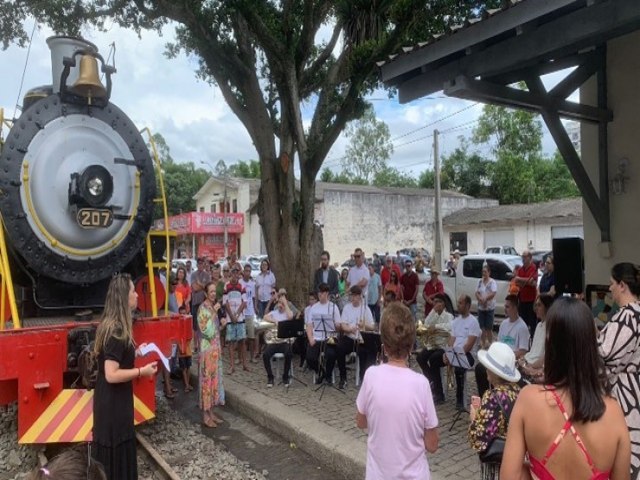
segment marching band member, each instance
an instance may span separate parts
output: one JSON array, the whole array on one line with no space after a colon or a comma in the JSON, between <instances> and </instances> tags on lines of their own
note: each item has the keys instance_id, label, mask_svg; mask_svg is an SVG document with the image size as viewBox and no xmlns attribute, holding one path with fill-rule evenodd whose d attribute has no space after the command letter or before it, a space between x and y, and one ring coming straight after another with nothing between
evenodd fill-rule
<instances>
[{"instance_id":1,"label":"marching band member","mask_svg":"<svg viewBox=\"0 0 640 480\"><path fill-rule=\"evenodd\" d=\"M319 301L312 306L308 311L308 315L306 319L306 331L309 344L306 355L307 365L316 372L316 383L321 384L325 379L330 385L332 382L332 374L337 356L337 352L334 338L336 334L335 329L340 322L341 318L339 308L334 303L329 301L329 286L325 283L321 283L318 288L318 293ZM324 372L320 370L319 360L321 352L324 352Z\"/></svg>"},{"instance_id":2,"label":"marching band member","mask_svg":"<svg viewBox=\"0 0 640 480\"><path fill-rule=\"evenodd\" d=\"M356 345L362 338L359 334L360 330L374 330L374 326L373 317L370 309L363 303L362 289L358 285L354 285L349 289L350 297L350 302L344 306L341 317L341 321L337 330L342 334L338 340L337 349L337 359L340 376L339 388L342 389L346 388L346 356L352 352L356 351ZM362 358L361 367L366 361L367 358ZM363 356L366 352L362 352Z\"/></svg>"},{"instance_id":3,"label":"marching band member","mask_svg":"<svg viewBox=\"0 0 640 480\"><path fill-rule=\"evenodd\" d=\"M292 356L291 347L288 339L279 339L276 337L269 341L263 354L263 360L266 372L268 377L267 388L273 387L274 379L271 364L271 357L277 353L282 353L285 358L283 376L283 383L286 387L290 387L290 379L289 375L291 367ZM277 325L280 321L291 320L293 317L293 313L289 307L286 297L283 294L278 300L276 308L266 315L263 320Z\"/></svg>"}]
</instances>

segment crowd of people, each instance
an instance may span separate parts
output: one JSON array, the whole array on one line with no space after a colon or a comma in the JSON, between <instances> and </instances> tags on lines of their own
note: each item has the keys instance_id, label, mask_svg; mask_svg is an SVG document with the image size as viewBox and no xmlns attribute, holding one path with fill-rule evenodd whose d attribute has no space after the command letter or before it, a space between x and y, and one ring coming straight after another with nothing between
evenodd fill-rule
<instances>
[{"instance_id":1,"label":"crowd of people","mask_svg":"<svg viewBox=\"0 0 640 480\"><path fill-rule=\"evenodd\" d=\"M529 267L530 253L523 253L523 266L515 270L514 287L504 301L506 317L493 335L496 287L486 264L473 299L463 294L457 299L457 314L448 313L438 270L431 269L429 280L407 259L403 273L392 260L377 268L366 264L363 250L354 250L354 265L344 275L331 266L329 252L322 252L305 309L296 308L278 284L267 259L262 262L259 277L252 280L250 270L232 257L223 267L198 258L198 270L180 269L168 278L170 310L193 313L199 372L199 401L204 425L213 429L223 421L215 409L224 404L223 351L226 345L229 359L225 375L234 375L236 365L246 370L262 357L268 388L275 386L271 358L280 353L284 358L282 384L290 386L292 355L296 352L319 384L333 384L336 363L339 375L338 388L347 388L347 359L359 359L361 384L356 403L356 425L368 429L367 478L428 478L429 464L425 453L438 449L438 420L436 406L445 401L444 377L455 377L455 404L459 410L470 409L469 443L479 456L483 478L640 478L639 403L638 368L640 364L640 270L629 262L613 266L609 289L620 309L598 333L591 310L579 298L557 297L552 285L539 283ZM131 312L138 300L130 278L124 273L112 279L95 345L99 366L94 406L93 457L103 466L107 478L136 478L135 441L133 434L132 379L157 374L156 361L134 368L134 359L144 345L136 345L131 336ZM187 345L178 345L177 354L182 371L188 370L191 352ZM479 397L466 398L466 376L474 370ZM290 322L302 335L281 335L285 325ZM416 314L419 293L424 301L425 318ZM409 367L414 353L422 374ZM165 395L174 393L165 375ZM471 314L472 301L477 302L478 316ZM188 373L183 379L187 393L190 389Z\"/></svg>"}]
</instances>

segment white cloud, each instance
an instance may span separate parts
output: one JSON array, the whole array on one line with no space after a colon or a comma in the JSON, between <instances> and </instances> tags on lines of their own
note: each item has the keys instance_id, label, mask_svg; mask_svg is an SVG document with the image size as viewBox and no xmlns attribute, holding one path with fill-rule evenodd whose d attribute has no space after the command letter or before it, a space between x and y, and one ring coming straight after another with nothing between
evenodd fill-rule
<instances>
[{"instance_id":1,"label":"white cloud","mask_svg":"<svg viewBox=\"0 0 640 480\"><path fill-rule=\"evenodd\" d=\"M175 59L168 59L164 56L165 44L174 38L173 26L165 26L162 37L153 32L142 32L141 39L133 32L114 26L107 32L85 31L85 37L96 44L105 58L109 55L109 45L115 41L117 74L113 78L114 85L112 99L140 128L147 127L163 135L167 141L173 156L177 161L224 160L229 162L258 158L252 143L244 127L229 109L218 88L195 78L197 60L182 54ZM457 136L471 133L469 128L446 133L447 130L475 120L481 112L481 106L454 113L473 103L462 100L445 97L440 93L401 106L396 99L388 99L387 91L380 89L372 93L370 99L376 111L377 117L388 124L396 148L390 163L405 172L419 172L430 166L433 128L443 131L441 149L444 154L453 150L458 144ZM3 66L3 75L0 84L0 107L4 107L7 115L12 116L26 56L26 49L11 47L5 51L0 51L0 61ZM52 33L43 27L35 32L22 93L36 86L51 83L50 56L45 40ZM341 135L329 153L325 165L334 169L338 168L348 141ZM304 107L304 125L308 126L315 104L314 100ZM551 153L555 148L547 133L544 140L545 151ZM324 27L318 38L328 39L330 28ZM452 116L427 127L428 125L452 114Z\"/></svg>"}]
</instances>

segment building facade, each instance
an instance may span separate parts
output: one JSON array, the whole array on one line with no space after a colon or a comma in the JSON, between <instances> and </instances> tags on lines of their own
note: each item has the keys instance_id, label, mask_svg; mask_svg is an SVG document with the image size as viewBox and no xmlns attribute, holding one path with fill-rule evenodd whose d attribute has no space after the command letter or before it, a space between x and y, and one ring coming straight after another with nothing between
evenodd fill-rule
<instances>
[{"instance_id":1,"label":"building facade","mask_svg":"<svg viewBox=\"0 0 640 480\"><path fill-rule=\"evenodd\" d=\"M435 218L434 213L435 195L432 189L386 188L317 182L316 187L315 222L322 227L325 248L330 251L334 261L341 262L349 257L355 247L363 248L366 254L392 252L405 247L423 247L433 252ZM239 236L237 252L242 255L266 253L265 243L257 214L256 206L259 190L259 180L231 178L226 180L211 177L194 197L199 212L220 212L223 207L226 187L227 205L231 212L244 215L244 232ZM456 192L442 191L442 208L443 216L465 208L483 208L497 205L497 201L490 199L477 199Z\"/></svg>"},{"instance_id":2,"label":"building facade","mask_svg":"<svg viewBox=\"0 0 640 480\"><path fill-rule=\"evenodd\" d=\"M467 208L448 215L443 220L445 239L449 240L450 251L458 250L463 254L484 252L487 247L498 246L512 246L519 252L526 250L551 250L553 238L576 237L584 238L581 198L571 198L534 204L510 205L502 205L479 209Z\"/></svg>"}]
</instances>

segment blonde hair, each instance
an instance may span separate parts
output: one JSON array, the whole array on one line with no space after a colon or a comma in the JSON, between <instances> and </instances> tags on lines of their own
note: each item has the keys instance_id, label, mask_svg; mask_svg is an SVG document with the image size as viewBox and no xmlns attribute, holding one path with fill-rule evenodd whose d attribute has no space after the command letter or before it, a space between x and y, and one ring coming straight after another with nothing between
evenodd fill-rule
<instances>
[{"instance_id":1,"label":"blonde hair","mask_svg":"<svg viewBox=\"0 0 640 480\"><path fill-rule=\"evenodd\" d=\"M106 297L101 321L97 329L94 350L95 354L100 354L104 349L109 339L113 337L128 344L133 344L132 327L132 315L129 306L129 296L131 281L131 276L125 273L114 275L109 285Z\"/></svg>"}]
</instances>

